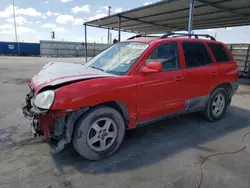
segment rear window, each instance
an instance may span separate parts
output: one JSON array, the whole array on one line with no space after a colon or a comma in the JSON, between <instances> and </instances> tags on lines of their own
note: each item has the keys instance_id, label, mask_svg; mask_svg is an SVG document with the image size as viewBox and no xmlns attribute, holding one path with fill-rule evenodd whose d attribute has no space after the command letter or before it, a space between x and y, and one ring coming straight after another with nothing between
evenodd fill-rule
<instances>
[{"instance_id":1,"label":"rear window","mask_svg":"<svg viewBox=\"0 0 250 188\"><path fill-rule=\"evenodd\" d=\"M183 42L182 44L184 52L186 65L186 68L197 67L204 66L209 64L213 62L212 61L209 54L207 49L204 43L192 42Z\"/></svg>"},{"instance_id":2,"label":"rear window","mask_svg":"<svg viewBox=\"0 0 250 188\"><path fill-rule=\"evenodd\" d=\"M223 45L214 43L207 43L215 58L217 62L227 62L231 60L230 57L227 52Z\"/></svg>"}]
</instances>

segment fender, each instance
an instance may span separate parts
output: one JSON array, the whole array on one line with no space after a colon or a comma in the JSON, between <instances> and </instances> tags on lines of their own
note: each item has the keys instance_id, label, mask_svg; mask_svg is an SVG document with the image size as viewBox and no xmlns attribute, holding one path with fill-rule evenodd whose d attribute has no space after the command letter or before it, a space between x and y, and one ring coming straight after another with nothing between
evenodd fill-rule
<instances>
[{"instance_id":1,"label":"fender","mask_svg":"<svg viewBox=\"0 0 250 188\"><path fill-rule=\"evenodd\" d=\"M51 110L55 110L76 111L82 108L87 107L92 107L101 104L109 102L115 102L116 104L121 110L126 120L129 120L129 124L128 128L134 128L137 115L137 89L138 77L134 76L122 76L118 77L109 77L98 79L93 79L80 82L73 83L56 89L55 99Z\"/></svg>"}]
</instances>

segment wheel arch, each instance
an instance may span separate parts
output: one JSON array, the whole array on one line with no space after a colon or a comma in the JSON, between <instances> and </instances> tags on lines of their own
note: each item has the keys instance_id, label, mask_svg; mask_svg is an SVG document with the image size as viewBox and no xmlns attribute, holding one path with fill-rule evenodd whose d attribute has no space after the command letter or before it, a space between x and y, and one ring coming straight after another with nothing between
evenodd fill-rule
<instances>
[{"instance_id":1,"label":"wheel arch","mask_svg":"<svg viewBox=\"0 0 250 188\"><path fill-rule=\"evenodd\" d=\"M228 95L228 99L230 99L232 97L233 93L233 87L231 83L222 83L220 84L214 88L212 92L211 93L213 93L213 91L217 89L218 88L224 88L226 91Z\"/></svg>"},{"instance_id":2,"label":"wheel arch","mask_svg":"<svg viewBox=\"0 0 250 188\"><path fill-rule=\"evenodd\" d=\"M102 106L100 105L108 106L115 109L116 110L121 114L124 119L126 128L128 128L128 124L129 124L130 117L127 105L124 103L120 101L109 101L107 102L102 103L95 105L98 106Z\"/></svg>"},{"instance_id":3,"label":"wheel arch","mask_svg":"<svg viewBox=\"0 0 250 188\"><path fill-rule=\"evenodd\" d=\"M81 117L87 113L94 107L101 106L107 106L113 108L119 112L122 116L124 120L126 130L128 128L130 117L129 112L126 104L120 101L107 101L109 102L105 102L97 104L93 106L85 107L79 110L80 111L73 112L69 114L68 115L66 119L66 125L65 123L66 129L65 135L68 143L71 142L74 130L77 123L80 118Z\"/></svg>"}]
</instances>

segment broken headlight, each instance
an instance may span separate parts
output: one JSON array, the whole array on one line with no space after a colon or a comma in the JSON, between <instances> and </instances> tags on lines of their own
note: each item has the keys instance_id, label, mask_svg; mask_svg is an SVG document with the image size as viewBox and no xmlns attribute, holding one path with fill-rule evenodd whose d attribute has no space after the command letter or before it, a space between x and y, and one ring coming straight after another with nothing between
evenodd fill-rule
<instances>
[{"instance_id":1,"label":"broken headlight","mask_svg":"<svg viewBox=\"0 0 250 188\"><path fill-rule=\"evenodd\" d=\"M36 106L43 109L50 109L51 105L52 106L54 99L55 95L55 91L53 90L48 90L43 92L42 92L38 94L35 98L34 102L35 106Z\"/></svg>"}]
</instances>

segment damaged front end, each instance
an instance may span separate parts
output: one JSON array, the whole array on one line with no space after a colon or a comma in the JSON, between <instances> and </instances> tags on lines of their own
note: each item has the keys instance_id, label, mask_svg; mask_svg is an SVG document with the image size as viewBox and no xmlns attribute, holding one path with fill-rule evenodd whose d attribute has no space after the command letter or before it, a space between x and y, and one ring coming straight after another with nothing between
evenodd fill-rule
<instances>
[{"instance_id":1,"label":"damaged front end","mask_svg":"<svg viewBox=\"0 0 250 188\"><path fill-rule=\"evenodd\" d=\"M88 106L74 111L70 110L58 110L44 109L40 108L35 105L35 92L32 88L30 92L26 95L24 104L22 106L22 110L25 117L31 121L31 131L34 137L43 136L45 142L49 142L51 137L52 138L59 140L58 144L52 148L52 153L57 153L64 149L65 145L66 144L71 142L73 132L73 128L76 121L82 114L88 110Z\"/></svg>"},{"instance_id":2,"label":"damaged front end","mask_svg":"<svg viewBox=\"0 0 250 188\"><path fill-rule=\"evenodd\" d=\"M48 111L46 110L41 110L33 105L34 99L34 92L35 94L33 87L30 92L26 95L24 104L22 106L23 115L28 119L31 121L31 131L34 137L40 136L41 133L40 126L39 116L46 113ZM46 137L46 141L47 139L49 137Z\"/></svg>"},{"instance_id":3,"label":"damaged front end","mask_svg":"<svg viewBox=\"0 0 250 188\"><path fill-rule=\"evenodd\" d=\"M76 106L71 109L68 104L71 100L66 100L63 102L68 107L62 106L58 108L53 108L53 106L56 102L56 90L74 83L79 82L85 81L89 79L108 77L113 77L114 75L95 69L78 64L62 62L52 62L45 65L40 71L40 72L33 77L29 85L31 89L30 93L26 95L25 102L22 106L23 113L25 117L31 121L31 131L34 136L43 136L45 141L48 142L51 138L55 138L59 140L59 141L56 147L52 149L52 153L57 153L63 149L65 144L70 143L72 138L73 130L76 120L85 112L90 108L86 106L80 107ZM57 96L57 101L60 101L62 96Z\"/></svg>"}]
</instances>

